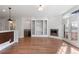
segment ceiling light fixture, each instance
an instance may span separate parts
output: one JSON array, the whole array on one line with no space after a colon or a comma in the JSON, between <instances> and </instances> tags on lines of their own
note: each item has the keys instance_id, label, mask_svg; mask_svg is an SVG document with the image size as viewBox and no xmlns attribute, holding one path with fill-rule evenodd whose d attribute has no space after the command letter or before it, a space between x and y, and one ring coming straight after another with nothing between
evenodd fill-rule
<instances>
[{"instance_id":1,"label":"ceiling light fixture","mask_svg":"<svg viewBox=\"0 0 79 59\"><path fill-rule=\"evenodd\" d=\"M6 12L5 8L4 10L3 8L2 12Z\"/></svg>"},{"instance_id":2,"label":"ceiling light fixture","mask_svg":"<svg viewBox=\"0 0 79 59\"><path fill-rule=\"evenodd\" d=\"M8 10L9 8L9 17L8 21L11 23L12 23L11 14L11 8L9 6Z\"/></svg>"},{"instance_id":3,"label":"ceiling light fixture","mask_svg":"<svg viewBox=\"0 0 79 59\"><path fill-rule=\"evenodd\" d=\"M40 5L38 9L38 11L43 11L43 7L45 6L41 5Z\"/></svg>"}]
</instances>

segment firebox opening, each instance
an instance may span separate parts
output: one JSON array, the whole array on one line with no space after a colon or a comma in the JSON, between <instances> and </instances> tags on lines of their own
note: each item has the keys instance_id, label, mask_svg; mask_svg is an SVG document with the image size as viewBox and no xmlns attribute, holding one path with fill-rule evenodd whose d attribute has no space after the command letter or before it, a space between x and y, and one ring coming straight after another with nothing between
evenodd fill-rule
<instances>
[{"instance_id":1,"label":"firebox opening","mask_svg":"<svg viewBox=\"0 0 79 59\"><path fill-rule=\"evenodd\" d=\"M50 29L50 35L53 36L58 36L58 29Z\"/></svg>"}]
</instances>

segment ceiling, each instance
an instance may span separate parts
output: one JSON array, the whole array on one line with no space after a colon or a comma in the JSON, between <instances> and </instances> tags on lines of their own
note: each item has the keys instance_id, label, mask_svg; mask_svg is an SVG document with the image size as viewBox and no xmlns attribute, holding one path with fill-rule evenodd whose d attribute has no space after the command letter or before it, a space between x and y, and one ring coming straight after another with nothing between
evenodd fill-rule
<instances>
[{"instance_id":1,"label":"ceiling","mask_svg":"<svg viewBox=\"0 0 79 59\"><path fill-rule=\"evenodd\" d=\"M9 10L8 12L8 7L11 7L12 8L11 13L12 11L12 17L20 17L23 16L21 17L25 16L38 17L46 17L46 16L50 17L54 16L61 15L69 10L75 6L73 5L46 5L44 6L44 10L42 11L38 11L39 5L0 5L0 18L4 18L8 17L9 13L8 14ZM7 11L4 12L1 10L5 9Z\"/></svg>"}]
</instances>

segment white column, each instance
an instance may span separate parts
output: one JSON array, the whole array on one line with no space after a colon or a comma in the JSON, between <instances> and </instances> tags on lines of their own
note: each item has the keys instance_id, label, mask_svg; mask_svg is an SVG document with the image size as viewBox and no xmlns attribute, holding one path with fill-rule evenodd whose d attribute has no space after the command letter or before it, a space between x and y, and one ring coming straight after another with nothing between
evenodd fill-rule
<instances>
[{"instance_id":1,"label":"white column","mask_svg":"<svg viewBox=\"0 0 79 59\"><path fill-rule=\"evenodd\" d=\"M78 41L77 39L78 46L79 48L79 20L78 22Z\"/></svg>"}]
</instances>

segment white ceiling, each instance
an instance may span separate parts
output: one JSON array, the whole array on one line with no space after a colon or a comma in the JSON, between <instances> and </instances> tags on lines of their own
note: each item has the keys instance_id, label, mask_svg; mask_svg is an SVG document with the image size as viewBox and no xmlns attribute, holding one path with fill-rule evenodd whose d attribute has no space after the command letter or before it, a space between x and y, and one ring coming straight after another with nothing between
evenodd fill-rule
<instances>
[{"instance_id":1,"label":"white ceiling","mask_svg":"<svg viewBox=\"0 0 79 59\"><path fill-rule=\"evenodd\" d=\"M50 17L54 16L61 15L69 10L75 6L73 5L46 5L44 6L44 10L42 11L38 11L38 7L40 6L37 5L0 5L0 18L4 18L8 17L9 13L8 15L8 7L11 7L12 9L12 16L15 17L22 16L26 16L39 17L37 16L43 17L48 16L48 17L52 16ZM7 10L4 12L2 12L3 9Z\"/></svg>"}]
</instances>

